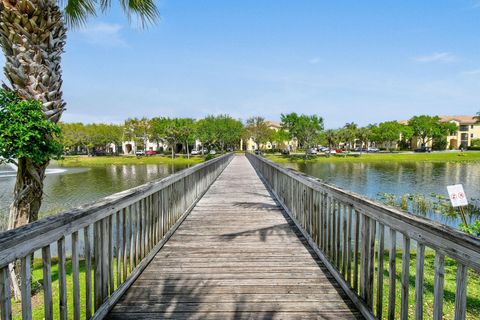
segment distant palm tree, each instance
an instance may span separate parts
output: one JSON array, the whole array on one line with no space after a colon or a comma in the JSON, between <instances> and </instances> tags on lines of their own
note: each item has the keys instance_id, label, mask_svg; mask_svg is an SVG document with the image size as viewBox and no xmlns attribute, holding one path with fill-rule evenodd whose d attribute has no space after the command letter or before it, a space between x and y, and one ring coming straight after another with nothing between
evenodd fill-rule
<instances>
[{"instance_id":1,"label":"distant palm tree","mask_svg":"<svg viewBox=\"0 0 480 320\"><path fill-rule=\"evenodd\" d=\"M0 45L6 57L5 74L10 83L11 87L6 89L14 90L22 99L36 99L42 102L44 115L53 122L58 122L66 106L62 96L62 81L61 58L66 42L66 26L78 27L86 24L88 16L94 16L99 12L106 12L111 6L111 0L58 0L0 0ZM34 164L31 159L21 157L18 161L17 178L14 193L14 201L10 210L9 228L14 228L37 219L41 203L43 191L43 182L48 161L40 164ZM158 11L153 0L121 0L120 5L130 20L133 17L138 19L142 26L155 22L159 15Z\"/></svg>"},{"instance_id":2,"label":"distant palm tree","mask_svg":"<svg viewBox=\"0 0 480 320\"><path fill-rule=\"evenodd\" d=\"M477 123L480 123L480 111L478 113L477 111L477 115L473 118L475 118Z\"/></svg>"},{"instance_id":3,"label":"distant palm tree","mask_svg":"<svg viewBox=\"0 0 480 320\"><path fill-rule=\"evenodd\" d=\"M325 135L325 140L326 138L330 151L332 148L332 146L336 146L339 136L338 137L338 132L337 130L329 129L327 131L326 129L324 133ZM327 154L330 155L330 152Z\"/></svg>"}]
</instances>

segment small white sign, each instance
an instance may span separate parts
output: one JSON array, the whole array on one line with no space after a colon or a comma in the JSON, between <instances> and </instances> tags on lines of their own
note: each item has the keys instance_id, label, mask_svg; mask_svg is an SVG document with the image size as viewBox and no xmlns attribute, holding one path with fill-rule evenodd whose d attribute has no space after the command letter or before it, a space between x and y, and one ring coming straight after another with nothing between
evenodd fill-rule
<instances>
[{"instance_id":1,"label":"small white sign","mask_svg":"<svg viewBox=\"0 0 480 320\"><path fill-rule=\"evenodd\" d=\"M451 202L453 207L467 206L468 205L468 201L462 185L463 184L459 184L455 185L447 186L447 188Z\"/></svg>"}]
</instances>

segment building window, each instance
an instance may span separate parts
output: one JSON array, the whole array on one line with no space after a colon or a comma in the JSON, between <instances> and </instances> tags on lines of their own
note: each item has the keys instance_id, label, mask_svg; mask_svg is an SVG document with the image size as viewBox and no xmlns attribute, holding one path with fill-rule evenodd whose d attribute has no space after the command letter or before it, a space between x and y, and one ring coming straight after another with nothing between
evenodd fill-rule
<instances>
[{"instance_id":1,"label":"building window","mask_svg":"<svg viewBox=\"0 0 480 320\"><path fill-rule=\"evenodd\" d=\"M469 128L474 129L474 125L470 125L472 126Z\"/></svg>"},{"instance_id":2,"label":"building window","mask_svg":"<svg viewBox=\"0 0 480 320\"><path fill-rule=\"evenodd\" d=\"M460 125L459 127L459 131L468 131L468 125Z\"/></svg>"},{"instance_id":3,"label":"building window","mask_svg":"<svg viewBox=\"0 0 480 320\"><path fill-rule=\"evenodd\" d=\"M470 136L472 139L474 136L473 132Z\"/></svg>"}]
</instances>

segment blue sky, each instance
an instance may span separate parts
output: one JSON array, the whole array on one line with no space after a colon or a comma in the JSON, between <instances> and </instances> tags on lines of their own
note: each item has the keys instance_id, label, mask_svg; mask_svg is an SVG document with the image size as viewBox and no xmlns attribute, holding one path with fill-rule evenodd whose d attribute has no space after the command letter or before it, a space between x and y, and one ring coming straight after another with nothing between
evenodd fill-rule
<instances>
[{"instance_id":1,"label":"blue sky","mask_svg":"<svg viewBox=\"0 0 480 320\"><path fill-rule=\"evenodd\" d=\"M162 0L158 2L162 17L160 23L143 31L130 24L116 6L107 14L90 19L88 27L70 32L63 62L65 99L68 108L63 117L64 121L103 122L121 122L127 117L177 116L200 117L210 114L227 113L242 120L255 115L278 121L281 114L293 111L323 116L327 127L335 127L354 121L362 125L388 120L408 118L415 114L473 114L480 110L480 0L370 1L347 0L325 1L246 0L242 1Z\"/></svg>"}]
</instances>

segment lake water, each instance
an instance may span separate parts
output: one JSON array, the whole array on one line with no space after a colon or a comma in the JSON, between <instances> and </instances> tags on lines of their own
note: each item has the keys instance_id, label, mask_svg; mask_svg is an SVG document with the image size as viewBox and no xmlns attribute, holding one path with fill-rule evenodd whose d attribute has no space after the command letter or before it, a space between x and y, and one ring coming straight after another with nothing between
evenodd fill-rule
<instances>
[{"instance_id":1,"label":"lake water","mask_svg":"<svg viewBox=\"0 0 480 320\"><path fill-rule=\"evenodd\" d=\"M480 163L439 163L417 162L330 162L317 162L315 163L288 163L283 165L321 179L327 183L361 194L373 199L382 200L381 194L387 193L399 196L407 194L417 194L424 195L433 202L436 198L432 194L444 196L448 196L446 185L463 184L467 196L477 204L480 197ZM460 220L429 211L425 216L457 228Z\"/></svg>"},{"instance_id":2,"label":"lake water","mask_svg":"<svg viewBox=\"0 0 480 320\"><path fill-rule=\"evenodd\" d=\"M430 197L431 193L447 196L446 186L452 184L463 184L468 197L475 199L480 199L480 163L439 163L417 162L330 162L319 162L315 163L292 163L283 165L319 178L326 182L364 195L373 199L381 200L380 193L389 193L399 196L407 194L421 194ZM40 216L52 215L96 200L111 194L143 184L154 179L165 177L186 167L186 165L149 165L111 165L76 168L67 168L51 165L45 181L45 194ZM8 215L8 207L12 200L12 192L15 180L11 168L0 166L0 229L5 228ZM432 212L426 212L428 217L457 228L459 220Z\"/></svg>"},{"instance_id":3,"label":"lake water","mask_svg":"<svg viewBox=\"0 0 480 320\"><path fill-rule=\"evenodd\" d=\"M128 189L145 183L155 179L162 178L187 167L189 165L158 165L154 164L134 165L111 165L76 168L70 168L62 167L52 164L48 169L45 181L44 197L41 210L40 217L56 214L68 209L92 202L108 195ZM15 174L10 167L4 166L0 166L0 230L4 229L7 223L9 206L12 200L12 196L15 179Z\"/></svg>"}]
</instances>

